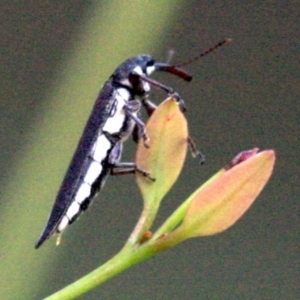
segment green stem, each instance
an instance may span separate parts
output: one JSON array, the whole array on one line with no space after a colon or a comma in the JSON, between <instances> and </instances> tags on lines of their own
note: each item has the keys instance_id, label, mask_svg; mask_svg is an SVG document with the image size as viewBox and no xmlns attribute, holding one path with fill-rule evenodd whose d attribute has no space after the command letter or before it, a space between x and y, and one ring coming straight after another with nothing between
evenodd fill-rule
<instances>
[{"instance_id":1,"label":"green stem","mask_svg":"<svg viewBox=\"0 0 300 300\"><path fill-rule=\"evenodd\" d=\"M82 295L88 291L98 286L117 274L134 265L148 258L157 253L157 252L150 244L144 245L135 249L133 248L130 249L124 248L116 255L108 261L103 265L80 279L48 297L44 300L61 300L74 299Z\"/></svg>"},{"instance_id":2,"label":"green stem","mask_svg":"<svg viewBox=\"0 0 300 300\"><path fill-rule=\"evenodd\" d=\"M103 265L75 282L67 286L61 290L43 300L69 300L74 299L82 295L105 282L116 275L130 267L144 260L177 244L186 239L185 234L183 234L179 231L175 231L169 235L166 235L155 240L151 239L140 246L135 246L128 242L123 249L117 254Z\"/></svg>"},{"instance_id":3,"label":"green stem","mask_svg":"<svg viewBox=\"0 0 300 300\"><path fill-rule=\"evenodd\" d=\"M132 247L133 246L139 244L144 233L148 231L151 227L154 221L158 211L160 204L161 203L157 201L155 202L150 202L150 203L145 201L143 210L137 224L136 225L127 242L124 248Z\"/></svg>"},{"instance_id":4,"label":"green stem","mask_svg":"<svg viewBox=\"0 0 300 300\"><path fill-rule=\"evenodd\" d=\"M162 247L160 242L158 246L153 243L145 243L140 246L139 242L142 236L151 226L159 208L159 203L156 201L157 205L149 205L145 202L144 208L138 222L123 249L106 263L82 278L66 287L54 294L44 299L51 300L74 299L82 295L88 291L98 286L121 272L137 263L142 261L161 251L162 251L167 247Z\"/></svg>"}]
</instances>

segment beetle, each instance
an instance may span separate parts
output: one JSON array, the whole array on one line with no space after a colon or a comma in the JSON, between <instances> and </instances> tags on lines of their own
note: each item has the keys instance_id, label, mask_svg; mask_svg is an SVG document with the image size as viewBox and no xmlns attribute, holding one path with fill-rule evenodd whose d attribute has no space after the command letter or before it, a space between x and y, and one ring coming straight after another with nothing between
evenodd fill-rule
<instances>
[{"instance_id":1,"label":"beetle","mask_svg":"<svg viewBox=\"0 0 300 300\"><path fill-rule=\"evenodd\" d=\"M149 115L154 111L155 105L148 98L151 85L158 87L177 99L181 109L185 110L184 103L180 96L169 87L148 77L155 71L161 71L171 73L187 81L191 81L192 77L179 66L156 62L150 55L145 54L129 58L118 67L101 89L95 103L82 135L61 185L54 203L46 225L34 248L38 248L49 238L55 234L60 234L67 226L71 224L86 210L102 188L109 174L114 175L139 172L150 180L154 180L149 173L141 169L134 163L120 162L123 142L132 134L136 141L140 136L148 148L148 139L144 124L139 115L141 104L145 107ZM190 137L188 141L194 155L201 155ZM228 41L224 40L197 57L205 55Z\"/></svg>"}]
</instances>

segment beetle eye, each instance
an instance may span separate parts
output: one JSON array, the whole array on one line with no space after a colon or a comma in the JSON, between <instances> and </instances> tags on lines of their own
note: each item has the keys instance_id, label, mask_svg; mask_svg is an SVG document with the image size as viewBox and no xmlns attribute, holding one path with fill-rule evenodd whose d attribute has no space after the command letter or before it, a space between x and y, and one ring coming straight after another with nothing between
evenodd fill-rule
<instances>
[{"instance_id":1,"label":"beetle eye","mask_svg":"<svg viewBox=\"0 0 300 300\"><path fill-rule=\"evenodd\" d=\"M154 67L155 63L154 59L150 59L148 58L144 65L142 70L145 75L149 75L154 71Z\"/></svg>"},{"instance_id":2,"label":"beetle eye","mask_svg":"<svg viewBox=\"0 0 300 300\"><path fill-rule=\"evenodd\" d=\"M146 65L148 66L146 67L150 67L154 66L155 62L152 58L151 60L148 61Z\"/></svg>"}]
</instances>

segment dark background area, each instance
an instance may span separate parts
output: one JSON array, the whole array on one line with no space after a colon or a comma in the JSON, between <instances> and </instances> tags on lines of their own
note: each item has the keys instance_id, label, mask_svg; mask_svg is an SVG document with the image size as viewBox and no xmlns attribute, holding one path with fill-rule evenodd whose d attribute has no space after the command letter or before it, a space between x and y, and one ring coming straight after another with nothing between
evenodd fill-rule
<instances>
[{"instance_id":1,"label":"dark background area","mask_svg":"<svg viewBox=\"0 0 300 300\"><path fill-rule=\"evenodd\" d=\"M34 250L34 244L43 227L94 100L102 84L119 64L128 57L142 52L152 54L157 60L166 61L170 48L175 50L174 63L184 61L227 37L234 41L186 68L195 76L190 84L164 74L153 76L178 91L186 101L190 132L207 159L206 164L201 168L189 155L180 178L163 203L156 225L160 224L197 187L226 164L239 151L256 147L276 150L277 160L272 178L255 203L237 224L220 235L189 240L124 272L81 298L84 299L299 299L299 206L298 202L299 168L298 150L299 146L299 17L300 5L295 1L257 1L243 4L229 1L212 1L204 3L198 1L172 2L172 10L155 10L155 3L133 1L131 5L122 7L130 16L121 26L117 21L123 10L117 11L118 1L102 1L99 6L90 1L29 1L5 2L0 7L0 171L0 239L1 243L0 256L0 299L41 299L91 271L115 254L123 245L137 220L142 207L142 201L132 176L109 178L104 190L90 210L64 234L62 244L55 248L55 239L51 239L39 250ZM94 61L87 55L85 64L77 68L79 78L67 79L76 64L77 46L88 53L97 52L99 59ZM102 24L116 24L113 36L105 25L85 33L90 19L96 20L99 13ZM124 160L133 160L136 146L129 140L125 146ZM153 91L153 98L158 104L165 96L162 92ZM73 84L70 92L62 87L64 82ZM93 42L85 41L86 36L95 36ZM138 44L134 49L125 45ZM158 0L156 6L164 6ZM87 92L80 91L85 87Z\"/></svg>"}]
</instances>

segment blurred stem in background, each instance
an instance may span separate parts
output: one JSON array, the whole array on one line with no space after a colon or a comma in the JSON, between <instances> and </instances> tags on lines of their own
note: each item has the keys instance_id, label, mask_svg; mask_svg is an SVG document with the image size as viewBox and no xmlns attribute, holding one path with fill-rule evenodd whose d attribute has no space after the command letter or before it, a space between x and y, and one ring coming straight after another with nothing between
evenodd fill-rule
<instances>
[{"instance_id":1,"label":"blurred stem in background","mask_svg":"<svg viewBox=\"0 0 300 300\"><path fill-rule=\"evenodd\" d=\"M90 2L75 42L64 55L65 59L62 63L52 86L45 86L45 93L49 95L36 110L37 118L32 124L28 124L30 130L25 143L20 140L20 148L17 152L22 154L15 158L15 163L6 187L2 192L2 198L7 205L2 206L0 239L1 243L0 253L1 261L1 283L0 294L5 295L5 299L31 299L38 291L37 287L44 285L55 268L55 257L50 254L50 248L44 249L49 255L34 250L34 244L46 219L47 214L54 199L56 191L63 176L99 89L118 64L128 57L143 52L153 52L163 38L165 31L175 22L176 14L180 12L180 5L178 0L148 2L132 1L128 2L118 1L98 1ZM53 169L52 176L48 176L47 169ZM38 27L35 35L39 34Z\"/></svg>"}]
</instances>

